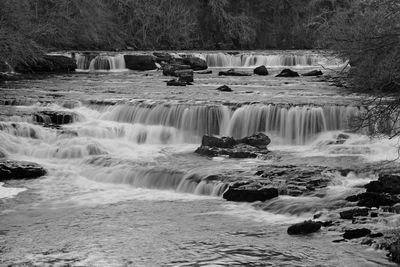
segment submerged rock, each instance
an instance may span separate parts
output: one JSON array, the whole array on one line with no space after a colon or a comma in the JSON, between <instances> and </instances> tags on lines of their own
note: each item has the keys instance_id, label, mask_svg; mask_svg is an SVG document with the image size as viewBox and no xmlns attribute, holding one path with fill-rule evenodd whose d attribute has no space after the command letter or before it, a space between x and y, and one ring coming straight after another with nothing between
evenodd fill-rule
<instances>
[{"instance_id":1,"label":"submerged rock","mask_svg":"<svg viewBox=\"0 0 400 267\"><path fill-rule=\"evenodd\" d=\"M234 69L230 69L226 71L221 71L217 74L220 76L250 76L250 74L243 72L235 71Z\"/></svg>"},{"instance_id":2,"label":"submerged rock","mask_svg":"<svg viewBox=\"0 0 400 267\"><path fill-rule=\"evenodd\" d=\"M318 70L315 70L302 74L302 76L319 76L323 75L322 71Z\"/></svg>"},{"instance_id":3,"label":"submerged rock","mask_svg":"<svg viewBox=\"0 0 400 267\"><path fill-rule=\"evenodd\" d=\"M283 70L282 70L280 74L276 75L276 77L299 77L299 74L296 72L289 69L285 69Z\"/></svg>"},{"instance_id":4,"label":"submerged rock","mask_svg":"<svg viewBox=\"0 0 400 267\"><path fill-rule=\"evenodd\" d=\"M275 188L260 188L260 189L249 187L251 188L249 188L245 186L241 186L235 187L234 185L229 187L227 191L223 194L223 198L229 201L244 202L266 201L266 200L278 197L278 190Z\"/></svg>"},{"instance_id":5,"label":"submerged rock","mask_svg":"<svg viewBox=\"0 0 400 267\"><path fill-rule=\"evenodd\" d=\"M20 161L4 160L0 160L0 181L15 179L32 179L40 177L46 174L46 170L38 164L29 162Z\"/></svg>"},{"instance_id":6,"label":"submerged rock","mask_svg":"<svg viewBox=\"0 0 400 267\"><path fill-rule=\"evenodd\" d=\"M212 70L206 70L204 71L199 71L195 73L197 74L212 74L213 73Z\"/></svg>"},{"instance_id":7,"label":"submerged rock","mask_svg":"<svg viewBox=\"0 0 400 267\"><path fill-rule=\"evenodd\" d=\"M203 136L202 145L194 152L202 155L211 157L222 156L228 156L232 158L254 158L270 153L266 146L258 147L254 145L250 145L245 143L242 139L236 140L230 137L223 137L221 138L209 136L205 135L207 136ZM261 133L248 137L249 139L244 138L245 141L252 143L252 142L257 143L256 139L259 139L258 143L264 142L265 144L268 137Z\"/></svg>"},{"instance_id":8,"label":"submerged rock","mask_svg":"<svg viewBox=\"0 0 400 267\"><path fill-rule=\"evenodd\" d=\"M229 87L227 85L223 85L223 86L218 87L216 90L224 92L232 92L233 90Z\"/></svg>"},{"instance_id":9,"label":"submerged rock","mask_svg":"<svg viewBox=\"0 0 400 267\"><path fill-rule=\"evenodd\" d=\"M365 228L360 228L362 229L358 229L346 230L344 234L343 233L343 238L348 239L354 239L364 237L370 234L371 234L371 232L370 230Z\"/></svg>"},{"instance_id":10,"label":"submerged rock","mask_svg":"<svg viewBox=\"0 0 400 267\"><path fill-rule=\"evenodd\" d=\"M287 233L290 235L303 235L313 233L319 231L321 227L321 225L319 222L315 222L310 220L311 221L303 221L305 222L295 224L291 226L287 229Z\"/></svg>"},{"instance_id":11,"label":"submerged rock","mask_svg":"<svg viewBox=\"0 0 400 267\"><path fill-rule=\"evenodd\" d=\"M144 71L157 69L156 61L154 56L150 55L124 55L125 63L127 69L134 70Z\"/></svg>"},{"instance_id":12,"label":"submerged rock","mask_svg":"<svg viewBox=\"0 0 400 267\"><path fill-rule=\"evenodd\" d=\"M263 65L261 66L260 66L254 69L253 72L254 74L264 76L269 74L267 68Z\"/></svg>"},{"instance_id":13,"label":"submerged rock","mask_svg":"<svg viewBox=\"0 0 400 267\"><path fill-rule=\"evenodd\" d=\"M65 56L57 55L46 55L39 59L34 62L26 63L20 63L13 69L17 72L22 73L66 73L73 72L77 69L77 65L74 59Z\"/></svg>"}]
</instances>

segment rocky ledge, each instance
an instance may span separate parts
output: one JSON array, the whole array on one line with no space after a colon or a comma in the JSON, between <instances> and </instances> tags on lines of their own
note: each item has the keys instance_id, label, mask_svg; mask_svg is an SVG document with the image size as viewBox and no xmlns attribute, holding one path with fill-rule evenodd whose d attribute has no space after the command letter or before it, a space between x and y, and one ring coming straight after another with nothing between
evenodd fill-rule
<instances>
[{"instance_id":1,"label":"rocky ledge","mask_svg":"<svg viewBox=\"0 0 400 267\"><path fill-rule=\"evenodd\" d=\"M231 137L221 137L221 138L210 136L203 136L201 145L195 152L195 153L206 156L212 157L223 156L233 158L254 158L267 155L270 152L267 148L271 141L269 137L262 133L260 133L241 139L235 139Z\"/></svg>"},{"instance_id":2,"label":"rocky ledge","mask_svg":"<svg viewBox=\"0 0 400 267\"><path fill-rule=\"evenodd\" d=\"M46 175L46 170L38 164L30 162L18 161L9 160L1 159L0 162L0 181L10 180L15 179L34 179Z\"/></svg>"}]
</instances>

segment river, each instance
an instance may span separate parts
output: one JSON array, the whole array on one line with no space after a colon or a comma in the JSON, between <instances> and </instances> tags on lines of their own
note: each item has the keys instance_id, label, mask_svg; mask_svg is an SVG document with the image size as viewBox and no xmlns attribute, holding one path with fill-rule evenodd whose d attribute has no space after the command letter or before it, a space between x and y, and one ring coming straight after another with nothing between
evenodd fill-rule
<instances>
[{"instance_id":1,"label":"river","mask_svg":"<svg viewBox=\"0 0 400 267\"><path fill-rule=\"evenodd\" d=\"M361 111L357 101L364 97L315 77L281 78L273 77L286 65L302 73L314 69L327 62L324 57L313 52L296 52L288 59L287 52L276 51L269 56L255 52L246 57L223 53L201 54L212 68L213 74L195 74L195 85L183 87L167 87L164 82L169 79L159 71L138 72L126 70L114 55L114 71L84 70L69 75L51 75L34 80L13 81L0 85L0 148L9 158L39 163L49 171L45 177L36 180L8 182L0 185L0 263L6 266L393 266L385 257L385 252L351 242L338 244L331 241L341 238L339 232L323 230L313 235L296 237L290 236L285 232L291 224L309 219L318 211L333 210L339 198L371 180L371 176L335 176L323 196L292 197L282 196L266 204L270 209L259 210L256 205L228 202L221 197L227 186L223 181L205 179L211 175L228 173L240 180L253 176L258 166L278 163L346 167L396 158L395 140L372 140L361 133L346 133L349 137L343 144L331 145L339 134L346 132L352 119ZM264 132L271 137L272 158L239 160L223 158L205 158L194 153L204 134L244 137L257 132ZM73 122L60 128L44 127L36 122L33 115L44 111L55 111L73 115ZM249 72L260 62L268 65L270 76L227 77L217 76L217 70L233 67ZM230 86L234 92L219 92L214 89L223 84ZM340 68L340 62L330 62L329 68Z\"/></svg>"}]
</instances>

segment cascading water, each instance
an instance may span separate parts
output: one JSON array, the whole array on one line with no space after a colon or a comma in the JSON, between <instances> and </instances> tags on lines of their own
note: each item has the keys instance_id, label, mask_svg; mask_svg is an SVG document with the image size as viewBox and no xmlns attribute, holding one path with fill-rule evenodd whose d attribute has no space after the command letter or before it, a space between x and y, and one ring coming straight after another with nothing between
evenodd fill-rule
<instances>
[{"instance_id":1,"label":"cascading water","mask_svg":"<svg viewBox=\"0 0 400 267\"><path fill-rule=\"evenodd\" d=\"M349 122L359 111L358 107L335 106L324 107L308 106L251 105L240 107L236 109L231 109L225 106L198 106L161 104L157 105L148 105L141 104L137 105L121 105L109 108L109 110L102 115L102 119L136 124L159 125L173 127L189 134L184 141L189 141L189 136L194 140L198 140L204 135L214 135L231 136L235 138L242 138L259 132L263 132L276 136L282 140L284 144L292 144L303 145L318 134L325 131L340 130L345 130L349 128Z\"/></svg>"},{"instance_id":2,"label":"cascading water","mask_svg":"<svg viewBox=\"0 0 400 267\"><path fill-rule=\"evenodd\" d=\"M121 54L117 55L101 55L81 54L77 54L76 57L77 66L78 70L101 71L109 70L113 71L122 70L126 70L124 55Z\"/></svg>"}]
</instances>

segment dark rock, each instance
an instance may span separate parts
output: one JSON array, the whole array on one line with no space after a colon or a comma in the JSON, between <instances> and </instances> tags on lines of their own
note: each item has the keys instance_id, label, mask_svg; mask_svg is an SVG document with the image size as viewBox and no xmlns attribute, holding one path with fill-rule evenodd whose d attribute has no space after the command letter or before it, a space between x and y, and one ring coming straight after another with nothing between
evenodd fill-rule
<instances>
[{"instance_id":1,"label":"dark rock","mask_svg":"<svg viewBox=\"0 0 400 267\"><path fill-rule=\"evenodd\" d=\"M319 76L323 75L322 71L318 70L315 70L302 74L302 76Z\"/></svg>"},{"instance_id":2,"label":"dark rock","mask_svg":"<svg viewBox=\"0 0 400 267\"><path fill-rule=\"evenodd\" d=\"M339 240L334 240L331 242L336 243L340 243L348 241L345 239L337 239Z\"/></svg>"},{"instance_id":3,"label":"dark rock","mask_svg":"<svg viewBox=\"0 0 400 267\"><path fill-rule=\"evenodd\" d=\"M382 193L396 194L400 194L400 175L398 174L381 174L378 179L378 181L371 181L369 184L365 185L367 192Z\"/></svg>"},{"instance_id":4,"label":"dark rock","mask_svg":"<svg viewBox=\"0 0 400 267\"><path fill-rule=\"evenodd\" d=\"M176 73L176 71L181 70L190 70L190 66L189 65L173 64L163 64L162 67L163 71L163 75L168 76L173 76L178 77L178 75Z\"/></svg>"},{"instance_id":5,"label":"dark rock","mask_svg":"<svg viewBox=\"0 0 400 267\"><path fill-rule=\"evenodd\" d=\"M243 72L239 72L234 70L234 69L230 69L226 71L221 71L217 74L220 76L250 76L250 74Z\"/></svg>"},{"instance_id":6,"label":"dark rock","mask_svg":"<svg viewBox=\"0 0 400 267\"><path fill-rule=\"evenodd\" d=\"M210 147L225 148L232 148L237 144L236 140L231 137L223 137L219 138L205 135L206 136L203 136L201 145L204 146Z\"/></svg>"},{"instance_id":7,"label":"dark rock","mask_svg":"<svg viewBox=\"0 0 400 267\"><path fill-rule=\"evenodd\" d=\"M372 238L377 238L385 236L382 234L384 233L376 233L374 234L370 234L369 237Z\"/></svg>"},{"instance_id":8,"label":"dark rock","mask_svg":"<svg viewBox=\"0 0 400 267\"><path fill-rule=\"evenodd\" d=\"M364 216L368 216L369 209L365 208L364 209L358 208L354 208L356 209L351 209L340 212L340 216L342 219L346 219L350 220L354 218L355 217Z\"/></svg>"},{"instance_id":9,"label":"dark rock","mask_svg":"<svg viewBox=\"0 0 400 267\"><path fill-rule=\"evenodd\" d=\"M260 66L254 69L254 74L259 75L260 75L264 76L269 74L267 68L263 65L261 66Z\"/></svg>"},{"instance_id":10,"label":"dark rock","mask_svg":"<svg viewBox=\"0 0 400 267\"><path fill-rule=\"evenodd\" d=\"M317 223L318 223L323 227L329 227L333 225L333 222L332 221L328 221L320 222L322 221L317 221Z\"/></svg>"},{"instance_id":11,"label":"dark rock","mask_svg":"<svg viewBox=\"0 0 400 267\"><path fill-rule=\"evenodd\" d=\"M166 52L154 52L153 54L155 57L156 62L158 63L165 62L169 63L174 57L170 54Z\"/></svg>"},{"instance_id":12,"label":"dark rock","mask_svg":"<svg viewBox=\"0 0 400 267\"><path fill-rule=\"evenodd\" d=\"M303 221L305 222L295 224L289 227L287 231L288 234L291 235L303 235L313 233L319 231L321 227L321 224L317 222L311 221Z\"/></svg>"},{"instance_id":13,"label":"dark rock","mask_svg":"<svg viewBox=\"0 0 400 267\"><path fill-rule=\"evenodd\" d=\"M190 83L194 81L193 76L193 70L179 70L175 71L176 76L178 77L180 82L183 82Z\"/></svg>"},{"instance_id":14,"label":"dark rock","mask_svg":"<svg viewBox=\"0 0 400 267\"><path fill-rule=\"evenodd\" d=\"M233 90L229 87L227 85L223 85L223 86L218 87L216 90L224 92L232 92Z\"/></svg>"},{"instance_id":15,"label":"dark rock","mask_svg":"<svg viewBox=\"0 0 400 267\"><path fill-rule=\"evenodd\" d=\"M61 111L42 111L35 113L33 116L34 121L35 121L39 123L49 124L53 124L57 125L73 123L75 120L76 116L75 114L71 112Z\"/></svg>"},{"instance_id":16,"label":"dark rock","mask_svg":"<svg viewBox=\"0 0 400 267\"><path fill-rule=\"evenodd\" d=\"M230 186L227 191L223 194L223 198L229 201L244 202L266 201L266 200L274 198L278 196L278 190L274 188L260 188L262 189L246 188L245 186L239 187L234 187Z\"/></svg>"},{"instance_id":17,"label":"dark rock","mask_svg":"<svg viewBox=\"0 0 400 267\"><path fill-rule=\"evenodd\" d=\"M186 86L187 84L188 83L184 82L174 79L167 81L167 86Z\"/></svg>"},{"instance_id":18,"label":"dark rock","mask_svg":"<svg viewBox=\"0 0 400 267\"><path fill-rule=\"evenodd\" d=\"M391 206L395 204L400 202L400 201L397 197L388 195L387 194L383 194L367 192L358 195L356 196L360 199L359 200L357 204L358 206L362 206L369 207L369 208L374 207L378 208L381 206Z\"/></svg>"},{"instance_id":19,"label":"dark rock","mask_svg":"<svg viewBox=\"0 0 400 267\"><path fill-rule=\"evenodd\" d=\"M183 63L186 65L189 65L192 70L204 70L208 68L207 63L204 59L192 56L188 56L190 57L186 57L183 59Z\"/></svg>"},{"instance_id":20,"label":"dark rock","mask_svg":"<svg viewBox=\"0 0 400 267\"><path fill-rule=\"evenodd\" d=\"M262 133L260 133L247 137L243 138L237 141L238 143L242 143L259 148L264 149L266 149L269 144L271 143L271 139L266 135Z\"/></svg>"},{"instance_id":21,"label":"dark rock","mask_svg":"<svg viewBox=\"0 0 400 267\"><path fill-rule=\"evenodd\" d=\"M296 72L289 69L285 69L281 71L282 72L275 77L299 77L299 74Z\"/></svg>"},{"instance_id":22,"label":"dark rock","mask_svg":"<svg viewBox=\"0 0 400 267\"><path fill-rule=\"evenodd\" d=\"M378 213L376 212L371 212L370 216L372 217L370 218L374 218L378 217Z\"/></svg>"},{"instance_id":23,"label":"dark rock","mask_svg":"<svg viewBox=\"0 0 400 267\"><path fill-rule=\"evenodd\" d=\"M359 201L359 199L358 195L352 195L354 196L350 196L345 199L346 200L350 202L355 202Z\"/></svg>"},{"instance_id":24,"label":"dark rock","mask_svg":"<svg viewBox=\"0 0 400 267\"><path fill-rule=\"evenodd\" d=\"M343 238L348 239L354 239L363 237L368 235L372 233L371 232L370 230L365 228L362 228L360 229L346 230L344 234L343 233Z\"/></svg>"},{"instance_id":25,"label":"dark rock","mask_svg":"<svg viewBox=\"0 0 400 267\"><path fill-rule=\"evenodd\" d=\"M65 73L74 72L77 67L75 60L71 58L65 56L55 55L45 55L40 59L34 62L26 63L20 63L15 66L14 71L21 73Z\"/></svg>"},{"instance_id":26,"label":"dark rock","mask_svg":"<svg viewBox=\"0 0 400 267\"><path fill-rule=\"evenodd\" d=\"M144 71L157 69L156 61L154 56L150 55L124 55L125 63L127 69L134 70Z\"/></svg>"},{"instance_id":27,"label":"dark rock","mask_svg":"<svg viewBox=\"0 0 400 267\"><path fill-rule=\"evenodd\" d=\"M0 160L0 181L15 179L32 179L40 177L46 174L46 170L38 164L29 162L18 161L4 160Z\"/></svg>"},{"instance_id":28,"label":"dark rock","mask_svg":"<svg viewBox=\"0 0 400 267\"><path fill-rule=\"evenodd\" d=\"M212 70L208 70L204 71L199 71L195 73L197 74L212 74Z\"/></svg>"},{"instance_id":29,"label":"dark rock","mask_svg":"<svg viewBox=\"0 0 400 267\"><path fill-rule=\"evenodd\" d=\"M264 146L261 148L244 143L242 140L235 140L230 137L224 137L220 138L207 136L203 136L202 145L194 152L203 155L212 157L221 156L228 156L232 158L255 158L269 153L269 150ZM266 143L266 139L260 135L255 135L255 137L249 137L251 141L259 138L263 138L264 145ZM258 144L262 142L260 139Z\"/></svg>"}]
</instances>

